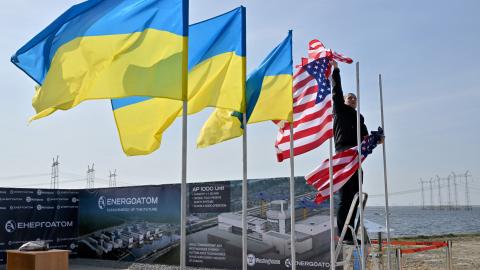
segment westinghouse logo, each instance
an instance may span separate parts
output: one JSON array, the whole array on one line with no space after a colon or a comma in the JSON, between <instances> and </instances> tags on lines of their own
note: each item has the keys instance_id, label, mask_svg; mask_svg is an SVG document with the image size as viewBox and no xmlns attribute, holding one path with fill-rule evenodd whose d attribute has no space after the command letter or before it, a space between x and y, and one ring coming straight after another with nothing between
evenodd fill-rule
<instances>
[{"instance_id":1,"label":"westinghouse logo","mask_svg":"<svg viewBox=\"0 0 480 270\"><path fill-rule=\"evenodd\" d=\"M29 196L28 195L25 199L25 200L27 203L34 202L43 202L43 199L39 198L33 198Z\"/></svg>"},{"instance_id":2,"label":"westinghouse logo","mask_svg":"<svg viewBox=\"0 0 480 270\"><path fill-rule=\"evenodd\" d=\"M56 207L51 206L38 204L36 207L37 211L46 210L51 210L55 208Z\"/></svg>"},{"instance_id":3,"label":"westinghouse logo","mask_svg":"<svg viewBox=\"0 0 480 270\"><path fill-rule=\"evenodd\" d=\"M251 254L248 254L247 257L247 265L252 267L253 266L255 265L255 255Z\"/></svg>"},{"instance_id":4,"label":"westinghouse logo","mask_svg":"<svg viewBox=\"0 0 480 270\"><path fill-rule=\"evenodd\" d=\"M142 205L149 205L158 204L158 197L152 197L154 196L146 197L128 197L112 198L108 198L104 196L100 196L97 203L100 210L101 209L102 210L110 206L121 206Z\"/></svg>"},{"instance_id":5,"label":"westinghouse logo","mask_svg":"<svg viewBox=\"0 0 480 270\"><path fill-rule=\"evenodd\" d=\"M58 221L42 221L20 222L16 222L13 220L9 220L5 223L4 227L6 232L11 233L17 230L33 229L42 228L66 228L75 226L73 221L64 221L66 220Z\"/></svg>"},{"instance_id":6,"label":"westinghouse logo","mask_svg":"<svg viewBox=\"0 0 480 270\"><path fill-rule=\"evenodd\" d=\"M51 191L38 189L36 193L37 193L38 196L45 195L53 195L56 193L53 191Z\"/></svg>"},{"instance_id":7,"label":"westinghouse logo","mask_svg":"<svg viewBox=\"0 0 480 270\"><path fill-rule=\"evenodd\" d=\"M281 264L280 259L262 258L258 258L254 256L256 255L250 254L248 255L247 256L247 265L249 266L253 266L257 264L274 265L279 265Z\"/></svg>"}]
</instances>

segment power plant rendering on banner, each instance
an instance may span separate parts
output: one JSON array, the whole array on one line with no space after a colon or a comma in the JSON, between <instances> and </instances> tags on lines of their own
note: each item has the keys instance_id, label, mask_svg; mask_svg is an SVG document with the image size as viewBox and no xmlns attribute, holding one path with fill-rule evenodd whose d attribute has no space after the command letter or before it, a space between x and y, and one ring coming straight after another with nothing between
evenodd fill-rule
<instances>
[{"instance_id":1,"label":"power plant rendering on banner","mask_svg":"<svg viewBox=\"0 0 480 270\"><path fill-rule=\"evenodd\" d=\"M247 218L248 230L248 251L256 256L275 257L283 259L290 256L291 231L290 224L290 210L288 201L284 200L274 200L268 204L268 209L266 212L266 217L262 217L260 211L249 211ZM318 253L323 248L318 248L314 249L317 243L324 243L328 242L330 229L328 215L315 214L302 220L298 219L295 226L296 244L296 251L299 256L306 255L311 255L312 252ZM232 249L241 249L241 244L242 220L241 213L235 212L226 212L218 215L218 226L206 230L207 236L212 242L218 243L222 243L224 247L228 247ZM300 214L301 209L296 209Z\"/></svg>"}]
</instances>

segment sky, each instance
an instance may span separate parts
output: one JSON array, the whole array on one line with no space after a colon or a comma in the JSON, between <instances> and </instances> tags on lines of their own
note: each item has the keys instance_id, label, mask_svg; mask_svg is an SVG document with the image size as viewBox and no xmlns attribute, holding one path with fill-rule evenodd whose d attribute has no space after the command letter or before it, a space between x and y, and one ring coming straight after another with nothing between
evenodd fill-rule
<instances>
[{"instance_id":1,"label":"sky","mask_svg":"<svg viewBox=\"0 0 480 270\"><path fill-rule=\"evenodd\" d=\"M420 180L429 180L438 176L445 179L450 173L464 174L468 169L470 199L473 204L480 204L480 156L480 144L478 140L480 129L480 73L478 49L480 45L478 10L480 2L475 0L451 1L442 0L406 1L367 0L363 1L287 0L226 1L210 0L191 0L189 20L193 24L243 5L247 8L247 70L253 70L262 60L287 34L288 30L293 29L294 62L307 55L308 43L311 39L319 39L328 47L349 56L360 63L360 98L361 110L370 131L380 126L380 112L378 76L381 72L383 80L387 171L391 205L421 205ZM107 187L109 171L116 169L118 185L130 185L179 183L181 175L181 120L177 120L165 133L160 149L148 156L128 157L122 152L109 100L87 101L68 111L61 111L32 123L27 120L35 114L31 104L35 83L10 62L11 55L70 6L81 1L65 0L19 0L0 2L0 23L2 38L0 45L0 77L2 82L0 104L0 186L17 187L49 187L52 158L59 155L60 188L85 188L87 166L95 163L96 187ZM196 137L212 110L208 109L188 118L187 182L231 180L242 178L242 146L240 138L204 149L196 149ZM274 143L277 132L275 125L267 122L248 126L248 178L288 177L290 172L289 162L277 163L275 155ZM369 205L383 205L384 182L382 148L378 147L364 164L364 190L370 194ZM295 175L304 176L328 156L328 144L295 158ZM355 92L355 65L340 64L344 92ZM457 177L458 204L465 204L465 178ZM442 181L442 201L447 202L446 181ZM425 201L430 202L429 186L425 185ZM438 195L435 189L434 204L438 204ZM451 197L454 202L453 176Z\"/></svg>"}]
</instances>

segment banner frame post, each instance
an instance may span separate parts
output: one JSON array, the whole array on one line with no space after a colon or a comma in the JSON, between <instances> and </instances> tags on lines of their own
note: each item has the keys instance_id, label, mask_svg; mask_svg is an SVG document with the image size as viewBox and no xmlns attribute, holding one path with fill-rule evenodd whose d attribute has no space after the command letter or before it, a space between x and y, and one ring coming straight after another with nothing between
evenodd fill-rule
<instances>
[{"instance_id":1,"label":"banner frame post","mask_svg":"<svg viewBox=\"0 0 480 270\"><path fill-rule=\"evenodd\" d=\"M402 250L399 248L397 248L396 251L396 256L397 266L397 270L401 270L402 268Z\"/></svg>"},{"instance_id":2,"label":"banner frame post","mask_svg":"<svg viewBox=\"0 0 480 270\"><path fill-rule=\"evenodd\" d=\"M446 255L447 262L446 269L451 270L453 269L452 254L452 242L453 241L450 240L446 241Z\"/></svg>"},{"instance_id":3,"label":"banner frame post","mask_svg":"<svg viewBox=\"0 0 480 270\"><path fill-rule=\"evenodd\" d=\"M385 205L386 221L385 219L386 224L387 236L387 243L386 247L387 251L387 269L390 270L391 268L391 255L390 232L390 211L389 207L388 184L387 172L386 159L386 145L385 147L386 142L384 141L382 145L383 155L384 182ZM380 99L381 121L381 125L385 135L384 115L383 102L383 90L382 77L379 73L379 87Z\"/></svg>"},{"instance_id":4,"label":"banner frame post","mask_svg":"<svg viewBox=\"0 0 480 270\"><path fill-rule=\"evenodd\" d=\"M361 142L362 144L361 138L361 134L360 111L360 92L359 69L359 62L356 62L356 82L357 104L357 140L358 162L359 166L358 171L359 199L359 204L358 206L360 223L359 221L360 228L357 231L360 231L361 235L361 243L360 247L361 247L360 251L361 257L361 269L364 270L366 269L365 243L364 242L365 238L364 227L364 222L363 199L363 195L362 184L363 180L362 173L362 165Z\"/></svg>"}]
</instances>

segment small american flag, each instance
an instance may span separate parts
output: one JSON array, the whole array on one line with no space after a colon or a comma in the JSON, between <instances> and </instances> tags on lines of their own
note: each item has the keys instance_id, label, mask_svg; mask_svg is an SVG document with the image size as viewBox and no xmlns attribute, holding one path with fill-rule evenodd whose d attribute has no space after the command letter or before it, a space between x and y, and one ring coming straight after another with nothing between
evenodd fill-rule
<instances>
[{"instance_id":1,"label":"small american flag","mask_svg":"<svg viewBox=\"0 0 480 270\"><path fill-rule=\"evenodd\" d=\"M333 136L332 121L333 123L331 96L331 89L330 82L326 75L330 65L330 59L327 57L321 57L303 66L299 67L293 78L293 120L294 156L299 155L314 149ZM275 145L277 152L277 160L282 161L290 157L290 123L283 122L280 128Z\"/></svg>"},{"instance_id":2,"label":"small american flag","mask_svg":"<svg viewBox=\"0 0 480 270\"><path fill-rule=\"evenodd\" d=\"M334 184L333 191L336 192L344 185L359 168L358 155L358 151L357 147L353 147L333 156L333 160L332 164L333 168L333 180ZM325 159L322 164L305 176L306 182L315 188L318 192L315 199L315 203L320 203L329 198L329 190L330 186L329 177L329 159ZM373 132L361 143L362 162L373 150L379 143L383 136L383 130L379 127L377 132Z\"/></svg>"},{"instance_id":3,"label":"small american flag","mask_svg":"<svg viewBox=\"0 0 480 270\"><path fill-rule=\"evenodd\" d=\"M354 61L350 58L345 56L330 49L326 49L322 42L316 39L309 41L309 49L308 53L310 60L310 61L316 59L325 57L332 58L335 60L349 64L353 62ZM328 72L327 75L329 74Z\"/></svg>"}]
</instances>

